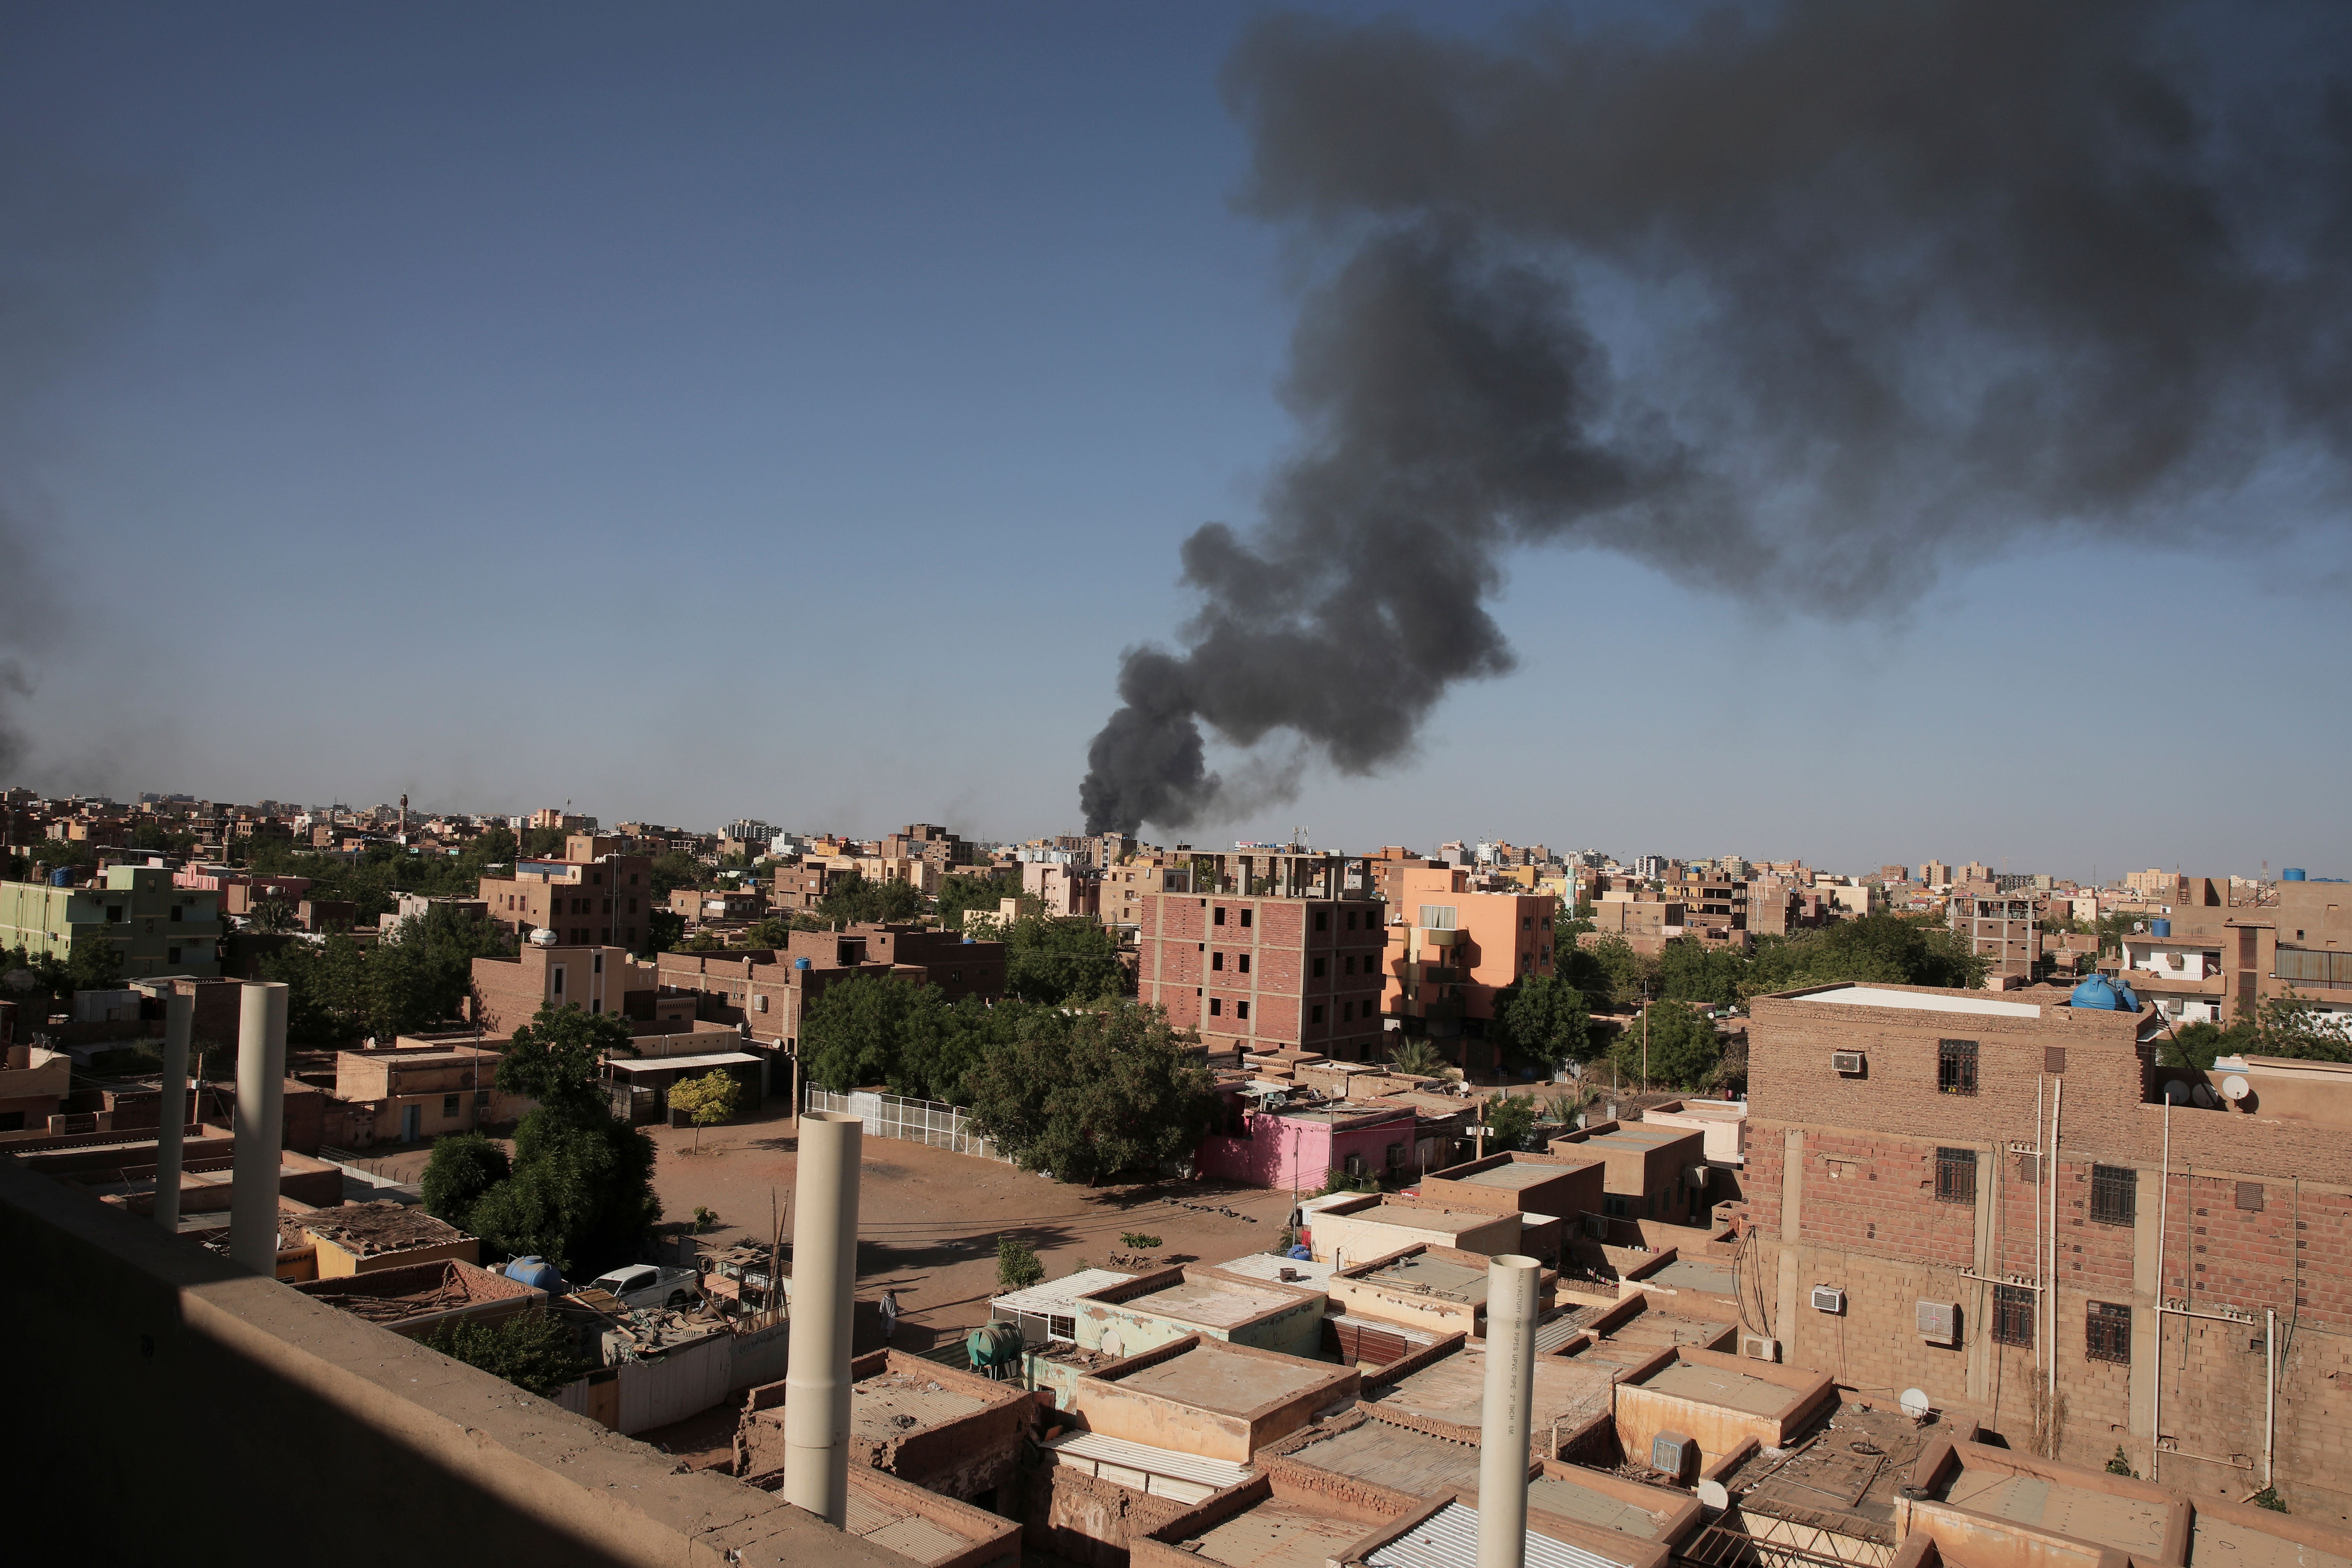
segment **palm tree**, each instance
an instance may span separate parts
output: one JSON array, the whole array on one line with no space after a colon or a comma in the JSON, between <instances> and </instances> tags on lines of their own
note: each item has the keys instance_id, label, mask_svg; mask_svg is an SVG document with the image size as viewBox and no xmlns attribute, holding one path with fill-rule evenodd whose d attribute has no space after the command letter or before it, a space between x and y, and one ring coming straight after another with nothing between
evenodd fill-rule
<instances>
[{"instance_id":1,"label":"palm tree","mask_svg":"<svg viewBox=\"0 0 2352 1568\"><path fill-rule=\"evenodd\" d=\"M1433 1045L1424 1038L1406 1038L1390 1052L1389 1061L1393 1069L1400 1074L1434 1078L1444 1076L1450 1065Z\"/></svg>"}]
</instances>

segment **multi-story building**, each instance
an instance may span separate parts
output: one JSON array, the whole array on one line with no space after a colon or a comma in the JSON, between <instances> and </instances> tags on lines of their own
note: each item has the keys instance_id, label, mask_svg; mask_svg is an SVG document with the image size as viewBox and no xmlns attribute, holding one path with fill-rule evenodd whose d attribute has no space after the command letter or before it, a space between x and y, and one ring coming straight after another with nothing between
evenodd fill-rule
<instances>
[{"instance_id":1,"label":"multi-story building","mask_svg":"<svg viewBox=\"0 0 2352 1568\"><path fill-rule=\"evenodd\" d=\"M1122 862L1106 868L1098 881L1097 916L1123 940L1134 935L1141 921L1141 898L1150 893L1167 890L1172 886L1190 888L1190 869L1143 861L1132 863Z\"/></svg>"},{"instance_id":2,"label":"multi-story building","mask_svg":"<svg viewBox=\"0 0 2352 1568\"><path fill-rule=\"evenodd\" d=\"M1746 947L1748 909L1748 880L1702 867L1692 867L1680 880L1668 879L1664 885L1664 897L1685 905L1685 934L1716 946Z\"/></svg>"},{"instance_id":3,"label":"multi-story building","mask_svg":"<svg viewBox=\"0 0 2352 1568\"><path fill-rule=\"evenodd\" d=\"M771 902L777 910L785 914L814 910L831 890L835 880L849 873L824 859L810 858L796 863L782 864L774 868Z\"/></svg>"},{"instance_id":4,"label":"multi-story building","mask_svg":"<svg viewBox=\"0 0 2352 1568\"><path fill-rule=\"evenodd\" d=\"M2022 982L2034 976L2040 953L2033 898L2023 894L1998 896L1958 892L1949 900L1947 918L1950 931L1969 944L1969 952L1986 960L1988 978Z\"/></svg>"},{"instance_id":5,"label":"multi-story building","mask_svg":"<svg viewBox=\"0 0 2352 1568\"><path fill-rule=\"evenodd\" d=\"M1853 984L1757 998L1752 1006L1740 1325L1748 1352L1823 1371L1851 1388L1921 1389L1937 1408L1967 1413L2021 1448L2098 1469L2121 1452L2131 1468L2200 1497L2242 1497L2270 1480L2296 1516L2341 1519L2352 1507L2352 1405L2337 1394L2352 1320L2352 1066L2262 1059L2208 1074L2157 1067L2153 1052L2163 1027L2154 1011L2090 1006L2108 987L2094 979L2083 1006L2066 991L1975 992Z\"/></svg>"},{"instance_id":6,"label":"multi-story building","mask_svg":"<svg viewBox=\"0 0 2352 1568\"><path fill-rule=\"evenodd\" d=\"M638 952L651 947L651 912L657 907L651 892L651 858L615 853L602 847L618 841L583 833L569 837L565 860L518 859L511 876L480 878L478 895L487 905L489 918L503 929L526 936L540 927L555 931L558 943L568 946L614 945Z\"/></svg>"},{"instance_id":7,"label":"multi-story building","mask_svg":"<svg viewBox=\"0 0 2352 1568\"><path fill-rule=\"evenodd\" d=\"M164 974L217 977L222 926L217 891L175 888L170 869L115 865L105 869L100 881L74 888L41 883L0 882L0 953L21 945L33 956L49 954L65 963L91 947L110 947L120 957L119 975L125 981Z\"/></svg>"},{"instance_id":8,"label":"multi-story building","mask_svg":"<svg viewBox=\"0 0 2352 1568\"><path fill-rule=\"evenodd\" d=\"M973 858L973 847L959 836L938 826L919 823L908 826L883 841L881 858L891 860L923 860L943 868L970 866Z\"/></svg>"},{"instance_id":9,"label":"multi-story building","mask_svg":"<svg viewBox=\"0 0 2352 1568\"><path fill-rule=\"evenodd\" d=\"M1239 893L1215 889L1203 876L1197 892L1172 888L1143 893L1139 902L1139 998L1162 1007L1173 1026L1197 1030L1209 1051L1302 1049L1346 1060L1370 1060L1381 1042L1382 953L1387 941L1380 901L1364 895L1321 891Z\"/></svg>"},{"instance_id":10,"label":"multi-story building","mask_svg":"<svg viewBox=\"0 0 2352 1568\"><path fill-rule=\"evenodd\" d=\"M1399 942L1385 966L1382 1010L1405 1033L1458 1044L1460 1062L1467 1068L1499 1066L1497 1052L1486 1039L1498 993L1524 977L1554 973L1552 940L1558 900L1552 894L1472 892L1467 873L1457 868L1405 869L1398 879L1399 896L1387 910Z\"/></svg>"},{"instance_id":11,"label":"multi-story building","mask_svg":"<svg viewBox=\"0 0 2352 1568\"><path fill-rule=\"evenodd\" d=\"M2277 883L2235 885L2207 878L2183 878L2175 887L2168 916L2151 916L2143 922L2148 930L2124 937L2121 961L2133 985L2161 1002L2167 1016L2180 1021L2253 1014L2263 1000L2291 993L2332 1013L2352 1014L2352 921L2346 917L2352 889L2340 883L2309 881L2292 872Z\"/></svg>"},{"instance_id":12,"label":"multi-story building","mask_svg":"<svg viewBox=\"0 0 2352 1568\"><path fill-rule=\"evenodd\" d=\"M471 968L477 999L475 1020L489 1032L506 1033L530 1023L542 1005L577 1005L593 1014L615 1014L650 1021L658 982L655 966L635 961L624 947L587 943L574 944L524 942L517 956L475 958Z\"/></svg>"},{"instance_id":13,"label":"multi-story building","mask_svg":"<svg viewBox=\"0 0 2352 1568\"><path fill-rule=\"evenodd\" d=\"M1099 918L1101 911L1101 883L1082 867L1045 862L1028 862L1022 865L1022 887L1025 896L1037 900L1045 914L1058 918Z\"/></svg>"},{"instance_id":14,"label":"multi-story building","mask_svg":"<svg viewBox=\"0 0 2352 1568\"><path fill-rule=\"evenodd\" d=\"M1918 882L1928 888L1941 888L1948 885L1953 879L1951 868L1948 865L1932 858L1922 863L1919 869Z\"/></svg>"}]
</instances>

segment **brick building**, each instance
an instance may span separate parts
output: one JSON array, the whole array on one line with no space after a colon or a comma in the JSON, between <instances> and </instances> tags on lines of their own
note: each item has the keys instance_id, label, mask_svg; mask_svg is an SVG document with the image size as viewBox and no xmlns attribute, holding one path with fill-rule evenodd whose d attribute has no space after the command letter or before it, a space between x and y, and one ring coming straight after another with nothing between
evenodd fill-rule
<instances>
[{"instance_id":1,"label":"brick building","mask_svg":"<svg viewBox=\"0 0 2352 1568\"><path fill-rule=\"evenodd\" d=\"M1196 1029L1211 1053L1241 1048L1267 1051L1292 1046L1346 1060L1369 1060L1381 1042L1381 970L1386 938L1380 902L1364 897L1259 895L1149 891L1139 897L1139 997L1164 1008L1171 1026Z\"/></svg>"},{"instance_id":2,"label":"brick building","mask_svg":"<svg viewBox=\"0 0 2352 1568\"><path fill-rule=\"evenodd\" d=\"M884 839L880 858L891 860L924 860L942 868L960 868L972 864L973 847L959 836L935 825L917 823L907 826Z\"/></svg>"},{"instance_id":3,"label":"brick building","mask_svg":"<svg viewBox=\"0 0 2352 1568\"><path fill-rule=\"evenodd\" d=\"M1969 1410L2017 1447L2096 1468L2122 1449L2133 1467L2200 1497L2248 1495L2270 1474L2296 1515L2338 1521L2352 1511L2352 1405L2339 1392L2352 1342L2352 1067L2257 1058L2234 1074L2156 1068L2157 1014L2078 1009L2055 987L1992 994L1913 987L1839 985L1755 1000L1750 1032L1749 1134L1739 1299L1742 1332L1771 1342L1780 1361L1823 1369L1856 1389L1923 1388L1937 1405Z\"/></svg>"},{"instance_id":4,"label":"brick building","mask_svg":"<svg viewBox=\"0 0 2352 1568\"><path fill-rule=\"evenodd\" d=\"M657 907L651 889L651 858L615 852L618 838L577 832L568 837L564 860L518 859L512 876L480 878L477 895L488 907L488 918L509 931L524 937L541 927L555 931L560 943L568 946L613 945L641 952L651 947L651 912Z\"/></svg>"},{"instance_id":5,"label":"brick building","mask_svg":"<svg viewBox=\"0 0 2352 1568\"><path fill-rule=\"evenodd\" d=\"M543 945L526 941L517 956L476 958L471 966L477 997L477 1021L492 1032L508 1032L531 1021L541 1004L577 1005L593 1014L616 1013L639 1020L652 1020L658 981L654 965L635 961L625 948L603 945Z\"/></svg>"},{"instance_id":6,"label":"brick building","mask_svg":"<svg viewBox=\"0 0 2352 1568\"><path fill-rule=\"evenodd\" d=\"M2181 878L2166 917L2149 916L2147 931L2122 939L2123 961L2133 986L2162 1000L2168 1016L2180 1021L2252 1014L2266 999L2291 992L2334 1012L2352 1012L2352 921L2346 916L2351 890L2343 884L2293 880L2238 887L2210 878Z\"/></svg>"},{"instance_id":7,"label":"brick building","mask_svg":"<svg viewBox=\"0 0 2352 1568\"><path fill-rule=\"evenodd\" d=\"M801 862L779 865L773 870L771 903L777 911L787 916L798 912L813 912L832 889L834 882L849 872L824 859L810 858Z\"/></svg>"},{"instance_id":8,"label":"brick building","mask_svg":"<svg viewBox=\"0 0 2352 1568\"><path fill-rule=\"evenodd\" d=\"M1988 978L2006 977L2016 982L2032 978L2040 957L2033 900L2031 896L1986 896L1962 892L1952 897L1948 909L1948 924L1953 934L1968 943L1972 953L1986 960Z\"/></svg>"}]
</instances>

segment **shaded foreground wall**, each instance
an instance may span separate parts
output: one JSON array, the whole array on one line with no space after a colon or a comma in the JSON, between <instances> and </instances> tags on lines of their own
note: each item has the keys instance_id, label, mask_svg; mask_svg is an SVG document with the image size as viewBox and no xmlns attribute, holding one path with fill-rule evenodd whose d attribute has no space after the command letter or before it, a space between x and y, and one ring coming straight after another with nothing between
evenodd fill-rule
<instances>
[{"instance_id":1,"label":"shaded foreground wall","mask_svg":"<svg viewBox=\"0 0 2352 1568\"><path fill-rule=\"evenodd\" d=\"M907 1568L907 1560L833 1531L776 1498L712 1473L675 1473L675 1460L496 1379L255 1275L0 1159L0 1254L12 1261L12 1287L0 1296L0 1331L21 1350L12 1372L17 1415L0 1439L0 1472L24 1506L11 1517L10 1544L28 1560L263 1563L326 1548L341 1568L430 1559L440 1564L783 1563Z\"/></svg>"}]
</instances>

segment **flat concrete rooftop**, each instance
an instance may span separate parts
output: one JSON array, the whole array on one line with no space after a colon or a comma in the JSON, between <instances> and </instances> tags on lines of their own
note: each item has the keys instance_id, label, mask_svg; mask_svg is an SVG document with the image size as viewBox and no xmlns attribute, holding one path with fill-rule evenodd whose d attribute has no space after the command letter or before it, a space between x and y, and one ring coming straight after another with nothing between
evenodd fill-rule
<instances>
[{"instance_id":1,"label":"flat concrete rooftop","mask_svg":"<svg viewBox=\"0 0 2352 1568\"><path fill-rule=\"evenodd\" d=\"M1577 1144L1569 1145L1570 1149L1581 1148L1602 1152L1613 1149L1639 1148L1645 1151L1672 1141L1704 1136L1694 1129L1661 1124L1654 1127L1644 1123L1631 1123L1596 1133Z\"/></svg>"},{"instance_id":2,"label":"flat concrete rooftop","mask_svg":"<svg viewBox=\"0 0 2352 1568\"><path fill-rule=\"evenodd\" d=\"M949 1388L933 1379L896 1372L888 1372L856 1383L852 1389L852 1430L857 1437L880 1445L901 1438L915 1431L944 1424L984 1408L985 1402L971 1394Z\"/></svg>"},{"instance_id":3,"label":"flat concrete rooftop","mask_svg":"<svg viewBox=\"0 0 2352 1568\"><path fill-rule=\"evenodd\" d=\"M1291 1452L1297 1461L1418 1497L1428 1497L1456 1486L1475 1490L1478 1483L1479 1450L1475 1445L1442 1438L1376 1420L1367 1420L1353 1427Z\"/></svg>"},{"instance_id":4,"label":"flat concrete rooftop","mask_svg":"<svg viewBox=\"0 0 2352 1568\"><path fill-rule=\"evenodd\" d=\"M1871 1006L1990 1016L2039 1018L2042 1011L2039 1005L1969 996L1957 996L1867 985L1851 984L1796 994L1789 1000L1832 1005Z\"/></svg>"},{"instance_id":5,"label":"flat concrete rooftop","mask_svg":"<svg viewBox=\"0 0 2352 1568\"><path fill-rule=\"evenodd\" d=\"M1358 1277L1366 1282L1464 1303L1482 1303L1487 1299L1488 1272L1419 1252Z\"/></svg>"},{"instance_id":6,"label":"flat concrete rooftop","mask_svg":"<svg viewBox=\"0 0 2352 1568\"><path fill-rule=\"evenodd\" d=\"M1412 1414L1475 1428L1481 1425L1486 1369L1486 1352L1466 1345L1391 1384L1380 1386L1366 1398ZM1560 1357L1538 1355L1534 1362L1531 1419L1540 1426L1556 1421L1570 1429L1611 1409L1612 1385L1611 1369Z\"/></svg>"},{"instance_id":7,"label":"flat concrete rooftop","mask_svg":"<svg viewBox=\"0 0 2352 1568\"><path fill-rule=\"evenodd\" d=\"M1660 1522L1655 1516L1612 1495L1572 1479L1546 1474L1528 1484L1528 1509L1645 1540L1654 1539Z\"/></svg>"},{"instance_id":8,"label":"flat concrete rooftop","mask_svg":"<svg viewBox=\"0 0 2352 1568\"><path fill-rule=\"evenodd\" d=\"M1215 1341L1202 1340L1182 1353L1117 1379L1118 1388L1146 1393L1180 1404L1223 1414L1241 1415L1314 1388L1340 1370L1328 1363L1234 1352Z\"/></svg>"},{"instance_id":9,"label":"flat concrete rooftop","mask_svg":"<svg viewBox=\"0 0 2352 1568\"><path fill-rule=\"evenodd\" d=\"M2262 1533L2200 1509L2193 1521L2189 1561L2190 1568L2352 1568L2352 1558L2276 1535Z\"/></svg>"},{"instance_id":10,"label":"flat concrete rooftop","mask_svg":"<svg viewBox=\"0 0 2352 1568\"><path fill-rule=\"evenodd\" d=\"M1574 1167L1514 1163L1490 1168L1464 1177L1444 1179L1457 1180L1465 1184L1518 1191L1572 1173Z\"/></svg>"},{"instance_id":11,"label":"flat concrete rooftop","mask_svg":"<svg viewBox=\"0 0 2352 1568\"><path fill-rule=\"evenodd\" d=\"M1211 1279L1189 1279L1181 1283L1119 1303L1126 1310L1205 1327L1230 1329L1263 1314L1298 1304L1299 1298L1270 1283L1262 1287L1248 1281Z\"/></svg>"},{"instance_id":12,"label":"flat concrete rooftop","mask_svg":"<svg viewBox=\"0 0 2352 1568\"><path fill-rule=\"evenodd\" d=\"M1183 1546L1206 1561L1235 1568L1323 1568L1324 1563L1344 1560L1347 1547L1369 1531L1365 1523L1322 1512L1286 1500L1268 1498L1183 1542Z\"/></svg>"},{"instance_id":13,"label":"flat concrete rooftop","mask_svg":"<svg viewBox=\"0 0 2352 1568\"><path fill-rule=\"evenodd\" d=\"M1381 1203L1336 1217L1355 1221L1368 1221L1436 1232L1458 1232L1489 1225L1509 1216L1492 1213L1421 1208Z\"/></svg>"},{"instance_id":14,"label":"flat concrete rooftop","mask_svg":"<svg viewBox=\"0 0 2352 1568\"><path fill-rule=\"evenodd\" d=\"M1795 1392L1787 1386L1737 1372L1678 1361L1667 1364L1638 1385L1665 1394L1727 1407L1759 1415L1776 1415L1795 1398Z\"/></svg>"},{"instance_id":15,"label":"flat concrete rooftop","mask_svg":"<svg viewBox=\"0 0 2352 1568\"><path fill-rule=\"evenodd\" d=\"M1658 1270L1643 1277L1643 1282L1677 1289L1685 1289L1728 1296L1736 1292L1736 1273L1728 1262L1702 1258L1679 1258Z\"/></svg>"},{"instance_id":16,"label":"flat concrete rooftop","mask_svg":"<svg viewBox=\"0 0 2352 1568\"><path fill-rule=\"evenodd\" d=\"M1944 1498L1951 1504L2033 1528L2115 1547L2153 1559L2164 1543L2168 1511L2164 1505L2141 1499L2077 1489L2035 1476L2002 1471L1962 1469Z\"/></svg>"}]
</instances>

